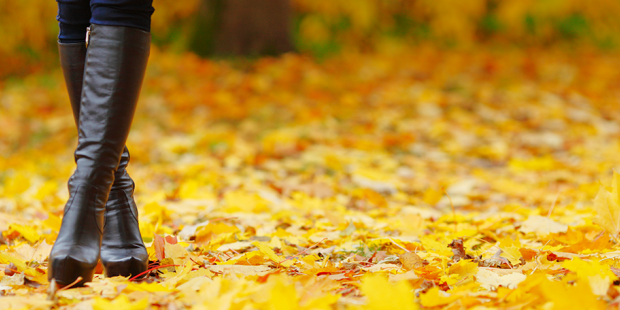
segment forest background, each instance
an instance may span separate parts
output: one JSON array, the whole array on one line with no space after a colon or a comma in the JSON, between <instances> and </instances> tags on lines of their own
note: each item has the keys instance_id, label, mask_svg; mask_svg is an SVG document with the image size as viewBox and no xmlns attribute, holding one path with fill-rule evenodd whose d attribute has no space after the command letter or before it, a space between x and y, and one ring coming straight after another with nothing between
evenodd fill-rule
<instances>
[{"instance_id":1,"label":"forest background","mask_svg":"<svg viewBox=\"0 0 620 310\"><path fill-rule=\"evenodd\" d=\"M273 7L287 7L281 11L290 24L290 35L296 51L322 57L345 51L369 51L389 48L395 44L421 44L430 42L444 47L471 48L480 44L518 45L525 48L536 46L564 45L573 48L585 45L603 49L615 48L620 43L620 3L613 0L588 1L584 0L538 0L518 1L476 0L463 2L446 0L341 0L327 1L294 0L289 1L265 1ZM53 17L56 7L55 1L36 0L10 1L4 0L0 2L0 31L3 43L0 47L0 58L4 60L0 70L0 76L21 75L51 66L56 63L56 49L57 23ZM201 8L222 6L223 0L197 0L173 1L155 0L154 5L158 12L153 15L153 40L156 45L178 52L193 51L206 56L210 51L204 46L218 30L217 25L205 23L205 14L201 14ZM252 1L227 1L233 7L247 7ZM254 9L259 14L265 14L264 10ZM270 22L264 19L256 24Z\"/></svg>"}]
</instances>

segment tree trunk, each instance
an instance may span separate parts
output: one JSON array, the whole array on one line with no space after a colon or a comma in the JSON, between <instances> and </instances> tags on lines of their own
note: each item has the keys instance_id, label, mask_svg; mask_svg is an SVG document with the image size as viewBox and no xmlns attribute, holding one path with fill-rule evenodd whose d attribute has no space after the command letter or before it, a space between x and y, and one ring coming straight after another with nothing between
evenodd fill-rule
<instances>
[{"instance_id":1,"label":"tree trunk","mask_svg":"<svg viewBox=\"0 0 620 310\"><path fill-rule=\"evenodd\" d=\"M276 55L294 50L290 35L290 19L291 11L290 0L202 0L195 31L190 44L190 49L202 56L218 56L241 55L249 56L268 55Z\"/></svg>"}]
</instances>

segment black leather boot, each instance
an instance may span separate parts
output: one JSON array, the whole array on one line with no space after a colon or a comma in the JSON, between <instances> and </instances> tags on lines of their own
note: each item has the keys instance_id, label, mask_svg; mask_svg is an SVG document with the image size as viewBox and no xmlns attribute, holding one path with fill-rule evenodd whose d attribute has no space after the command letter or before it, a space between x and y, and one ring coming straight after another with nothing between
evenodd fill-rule
<instances>
[{"instance_id":1,"label":"black leather boot","mask_svg":"<svg viewBox=\"0 0 620 310\"><path fill-rule=\"evenodd\" d=\"M77 167L69 182L70 197L66 206L60 232L50 255L48 275L49 279L55 279L59 285L67 285L81 279L76 285L81 285L92 280L94 270L100 255L104 225L104 214L108 198L119 165L131 124L145 71L150 48L150 34L142 30L127 27L96 25L91 25L90 43L85 60L83 84L79 109L78 144L75 154Z\"/></svg>"},{"instance_id":2,"label":"black leather boot","mask_svg":"<svg viewBox=\"0 0 620 310\"><path fill-rule=\"evenodd\" d=\"M106 206L106 215L101 253L101 259L106 276L110 277L115 276L135 276L147 270L148 264L148 254L143 242L139 229L137 208L133 198L133 185L130 189L111 191Z\"/></svg>"},{"instance_id":3,"label":"black leather boot","mask_svg":"<svg viewBox=\"0 0 620 310\"><path fill-rule=\"evenodd\" d=\"M148 268L148 254L143 242L139 229L137 208L133 196L135 185L126 170L131 157L126 146L123 151L119 165L116 171L114 180L106 206L101 253L101 258L106 276L127 276L140 274ZM86 43L59 43L59 54L64 75L76 124L79 126L79 116L86 50Z\"/></svg>"},{"instance_id":4,"label":"black leather boot","mask_svg":"<svg viewBox=\"0 0 620 310\"><path fill-rule=\"evenodd\" d=\"M60 62L69 96L75 123L76 123L76 129L79 125L79 116L81 97L83 82L84 69L86 53L86 43L64 43L58 42L58 47Z\"/></svg>"}]
</instances>

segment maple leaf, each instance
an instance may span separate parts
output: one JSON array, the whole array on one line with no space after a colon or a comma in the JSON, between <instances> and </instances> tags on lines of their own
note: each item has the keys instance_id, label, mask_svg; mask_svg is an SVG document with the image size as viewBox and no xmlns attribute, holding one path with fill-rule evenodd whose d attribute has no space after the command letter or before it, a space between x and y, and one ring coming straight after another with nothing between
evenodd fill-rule
<instances>
[{"instance_id":1,"label":"maple leaf","mask_svg":"<svg viewBox=\"0 0 620 310\"><path fill-rule=\"evenodd\" d=\"M458 238L460 239L455 239L447 246L451 248L454 255L453 258L454 261L457 262L463 259L472 259L473 257L465 252L465 249L463 243L463 239Z\"/></svg>"},{"instance_id":2,"label":"maple leaf","mask_svg":"<svg viewBox=\"0 0 620 310\"><path fill-rule=\"evenodd\" d=\"M416 253L412 252L407 252L400 255L399 259L405 269L410 270L423 266L423 261Z\"/></svg>"},{"instance_id":3,"label":"maple leaf","mask_svg":"<svg viewBox=\"0 0 620 310\"><path fill-rule=\"evenodd\" d=\"M111 301L103 298L96 298L92 306L94 310L105 310L109 309L124 310L134 310L143 309L147 308L148 304L148 299L144 298L138 301L130 301L126 295L122 295Z\"/></svg>"},{"instance_id":4,"label":"maple leaf","mask_svg":"<svg viewBox=\"0 0 620 310\"><path fill-rule=\"evenodd\" d=\"M601 185L595 198L593 208L595 211L595 222L611 234L617 241L620 233L620 174L614 171L613 176L612 184L610 189Z\"/></svg>"},{"instance_id":5,"label":"maple leaf","mask_svg":"<svg viewBox=\"0 0 620 310\"><path fill-rule=\"evenodd\" d=\"M492 270L488 269L480 269L476 274L476 279L484 288L489 290L496 289L501 286L513 289L517 287L517 285L526 279L525 275L519 272L512 273L504 275L500 275Z\"/></svg>"},{"instance_id":6,"label":"maple leaf","mask_svg":"<svg viewBox=\"0 0 620 310\"><path fill-rule=\"evenodd\" d=\"M574 286L570 285L565 285L560 282L554 282L547 280L538 285L542 293L551 303L550 308L555 309L567 309L571 308L576 309L605 309L604 303L600 300L598 300L597 296L589 290L586 283L581 282Z\"/></svg>"},{"instance_id":7,"label":"maple leaf","mask_svg":"<svg viewBox=\"0 0 620 310\"><path fill-rule=\"evenodd\" d=\"M263 243L257 241L252 243L252 245L256 246L259 250L262 253L275 263L282 266L289 267L293 265L294 261L290 260L277 256L273 250L267 245Z\"/></svg>"},{"instance_id":8,"label":"maple leaf","mask_svg":"<svg viewBox=\"0 0 620 310\"><path fill-rule=\"evenodd\" d=\"M414 297L412 292L412 288L407 282L403 281L391 285L385 277L378 275L367 275L362 279L361 290L367 299L367 303L365 309L379 310L384 309L393 309L412 310L419 309L414 301Z\"/></svg>"},{"instance_id":9,"label":"maple leaf","mask_svg":"<svg viewBox=\"0 0 620 310\"><path fill-rule=\"evenodd\" d=\"M423 306L428 307L434 307L448 304L453 302L457 300L459 296L456 296L441 290L437 287L433 287L425 293L420 295L420 302Z\"/></svg>"},{"instance_id":10,"label":"maple leaf","mask_svg":"<svg viewBox=\"0 0 620 310\"><path fill-rule=\"evenodd\" d=\"M547 217L537 216L539 215L533 215L523 222L519 230L525 233L529 233L534 232L538 234L545 235L552 233L566 233L568 229L568 225L558 223L554 221Z\"/></svg>"},{"instance_id":11,"label":"maple leaf","mask_svg":"<svg viewBox=\"0 0 620 310\"><path fill-rule=\"evenodd\" d=\"M609 266L596 261L585 261L577 257L562 263L563 267L576 273L580 280L589 283L592 293L596 295L602 296L606 295L610 285L616 277L609 267Z\"/></svg>"}]
</instances>

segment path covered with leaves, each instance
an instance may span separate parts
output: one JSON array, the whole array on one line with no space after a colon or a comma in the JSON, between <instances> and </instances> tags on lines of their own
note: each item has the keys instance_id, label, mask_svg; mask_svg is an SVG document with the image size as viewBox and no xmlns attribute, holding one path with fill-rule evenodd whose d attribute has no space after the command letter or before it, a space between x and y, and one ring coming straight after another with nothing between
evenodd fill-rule
<instances>
[{"instance_id":1,"label":"path covered with leaves","mask_svg":"<svg viewBox=\"0 0 620 310\"><path fill-rule=\"evenodd\" d=\"M548 309L602 309L620 304L620 248L617 243L620 230L620 177L611 178L620 161L620 57L592 52L526 51L447 52L424 47L408 50L389 50L369 55L345 53L321 63L305 56L291 55L249 63L209 61L154 51L128 146L133 157L129 170L137 184L141 231L149 249L152 271L143 279L97 277L88 287L65 289L49 295L45 261L59 229L61 212L68 195L65 184L72 171L76 133L60 72L0 82L0 309L145 309L286 309L409 309L493 307Z\"/></svg>"}]
</instances>

